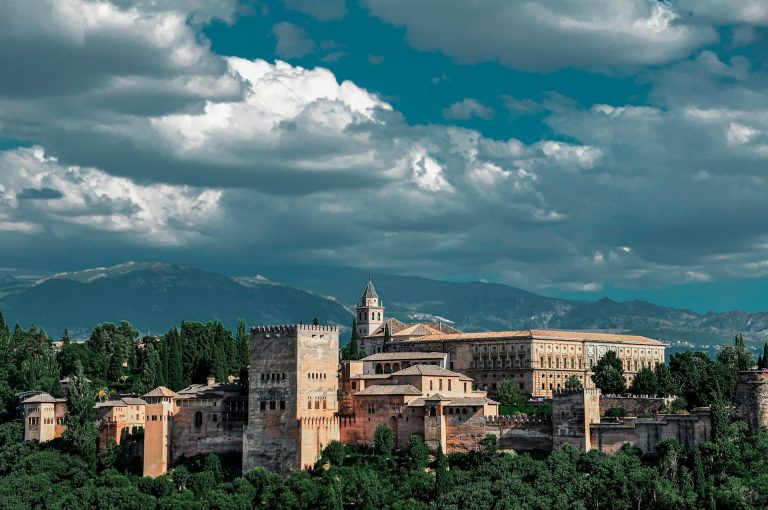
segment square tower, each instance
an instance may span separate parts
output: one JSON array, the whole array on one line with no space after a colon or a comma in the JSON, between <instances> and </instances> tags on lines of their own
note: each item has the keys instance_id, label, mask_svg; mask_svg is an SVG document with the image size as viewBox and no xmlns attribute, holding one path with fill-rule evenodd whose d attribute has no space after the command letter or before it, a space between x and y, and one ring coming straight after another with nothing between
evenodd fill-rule
<instances>
[{"instance_id":1,"label":"square tower","mask_svg":"<svg viewBox=\"0 0 768 510\"><path fill-rule=\"evenodd\" d=\"M334 326L304 325L258 326L251 329L251 357L249 371L249 395L248 420L243 439L243 474L257 466L280 472L312 466L319 457L321 451L330 441L339 439L338 419L336 415L338 408L338 328Z\"/></svg>"}]
</instances>

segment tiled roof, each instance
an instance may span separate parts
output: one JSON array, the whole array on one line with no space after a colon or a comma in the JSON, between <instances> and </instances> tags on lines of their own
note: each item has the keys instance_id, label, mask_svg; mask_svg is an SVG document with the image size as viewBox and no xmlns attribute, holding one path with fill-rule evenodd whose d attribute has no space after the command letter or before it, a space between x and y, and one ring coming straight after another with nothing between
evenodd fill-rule
<instances>
[{"instance_id":1,"label":"tiled roof","mask_svg":"<svg viewBox=\"0 0 768 510\"><path fill-rule=\"evenodd\" d=\"M440 352L419 352L412 351L408 352L388 352L372 354L362 359L361 361L378 361L399 360L438 359L445 358L448 354Z\"/></svg>"},{"instance_id":2,"label":"tiled roof","mask_svg":"<svg viewBox=\"0 0 768 510\"><path fill-rule=\"evenodd\" d=\"M56 398L51 395L47 393L40 393L42 394L35 395L24 400L21 404L36 403L53 403L66 401L66 399Z\"/></svg>"},{"instance_id":3,"label":"tiled roof","mask_svg":"<svg viewBox=\"0 0 768 510\"><path fill-rule=\"evenodd\" d=\"M459 397L451 398L441 397L439 400L443 401L442 406L447 407L478 406L489 404L497 404L499 403L485 397ZM410 407L421 407L425 406L427 401L438 400L438 399L431 397L426 398L419 398L409 401L407 405Z\"/></svg>"},{"instance_id":4,"label":"tiled roof","mask_svg":"<svg viewBox=\"0 0 768 510\"><path fill-rule=\"evenodd\" d=\"M452 400L448 397L444 396L439 393L435 393L434 395L428 396L423 399L426 401L434 401L436 400L443 401Z\"/></svg>"},{"instance_id":5,"label":"tiled roof","mask_svg":"<svg viewBox=\"0 0 768 510\"><path fill-rule=\"evenodd\" d=\"M568 340L631 343L640 343L663 346L661 341L642 336L617 334L599 333L583 331L539 330L511 330L509 331L485 332L450 334L431 334L412 339L411 341L454 341L500 339L525 339Z\"/></svg>"},{"instance_id":6,"label":"tiled roof","mask_svg":"<svg viewBox=\"0 0 768 510\"><path fill-rule=\"evenodd\" d=\"M580 340L593 341L616 342L646 343L664 345L661 341L643 336L618 334L597 333L585 331L571 331L549 330L531 330L531 336L536 339Z\"/></svg>"},{"instance_id":7,"label":"tiled roof","mask_svg":"<svg viewBox=\"0 0 768 510\"><path fill-rule=\"evenodd\" d=\"M351 376L350 375L350 379L386 379L391 377L391 374L359 374Z\"/></svg>"},{"instance_id":8,"label":"tiled roof","mask_svg":"<svg viewBox=\"0 0 768 510\"><path fill-rule=\"evenodd\" d=\"M428 376L461 377L463 374L455 372L433 365L414 365L393 373L392 376L421 375Z\"/></svg>"},{"instance_id":9,"label":"tiled roof","mask_svg":"<svg viewBox=\"0 0 768 510\"><path fill-rule=\"evenodd\" d=\"M368 298L373 298L378 299L378 296L374 287L370 279L367 284L363 294L361 298L361 304L364 304L364 300Z\"/></svg>"},{"instance_id":10,"label":"tiled roof","mask_svg":"<svg viewBox=\"0 0 768 510\"><path fill-rule=\"evenodd\" d=\"M143 396L146 397L178 397L178 394L167 388L163 386L159 386Z\"/></svg>"},{"instance_id":11,"label":"tiled roof","mask_svg":"<svg viewBox=\"0 0 768 510\"><path fill-rule=\"evenodd\" d=\"M446 324L441 322L423 323L417 323L407 324L395 319L388 319L382 325L369 335L372 336L384 336L385 324L389 324L390 333L394 339L400 336L413 336L431 334L456 334L461 333L461 331Z\"/></svg>"},{"instance_id":12,"label":"tiled roof","mask_svg":"<svg viewBox=\"0 0 768 510\"><path fill-rule=\"evenodd\" d=\"M452 398L449 403L442 405L447 406L476 406L490 404L497 404L499 403L486 397L461 397L457 398Z\"/></svg>"},{"instance_id":13,"label":"tiled roof","mask_svg":"<svg viewBox=\"0 0 768 510\"><path fill-rule=\"evenodd\" d=\"M394 318L390 318L385 320L383 324L372 333L371 332L370 336L383 336L385 331L385 326L389 325L390 334L394 334L404 329L409 326Z\"/></svg>"},{"instance_id":14,"label":"tiled roof","mask_svg":"<svg viewBox=\"0 0 768 510\"><path fill-rule=\"evenodd\" d=\"M217 383L214 383L210 385L204 384L194 384L182 389L177 392L178 396L187 397L204 394L205 393L213 393L222 394L227 392L232 393L238 393L241 391L241 387L234 383L226 383L221 382Z\"/></svg>"},{"instance_id":15,"label":"tiled roof","mask_svg":"<svg viewBox=\"0 0 768 510\"><path fill-rule=\"evenodd\" d=\"M133 397L125 397L121 399L128 405L146 405L146 401L142 399Z\"/></svg>"},{"instance_id":16,"label":"tiled roof","mask_svg":"<svg viewBox=\"0 0 768 510\"><path fill-rule=\"evenodd\" d=\"M146 405L146 401L142 399L130 397L125 397L118 399L105 401L103 402L97 402L95 406L96 408L119 407L127 406L132 405Z\"/></svg>"},{"instance_id":17,"label":"tiled roof","mask_svg":"<svg viewBox=\"0 0 768 510\"><path fill-rule=\"evenodd\" d=\"M421 391L409 384L403 385L376 385L370 386L354 394L356 395L421 395Z\"/></svg>"}]
</instances>

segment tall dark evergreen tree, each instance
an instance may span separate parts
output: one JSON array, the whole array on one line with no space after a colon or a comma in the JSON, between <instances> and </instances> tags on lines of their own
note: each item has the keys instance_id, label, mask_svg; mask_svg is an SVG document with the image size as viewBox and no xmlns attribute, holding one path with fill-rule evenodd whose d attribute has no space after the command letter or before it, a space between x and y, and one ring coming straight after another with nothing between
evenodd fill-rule
<instances>
[{"instance_id":1,"label":"tall dark evergreen tree","mask_svg":"<svg viewBox=\"0 0 768 510\"><path fill-rule=\"evenodd\" d=\"M141 374L140 379L137 385L137 391L142 394L150 391L159 385L159 376L161 369L161 362L155 343L148 343L145 348L145 353L141 368Z\"/></svg>"},{"instance_id":2,"label":"tall dark evergreen tree","mask_svg":"<svg viewBox=\"0 0 768 510\"><path fill-rule=\"evenodd\" d=\"M183 370L182 341L178 329L174 328L167 333L169 347L168 378L167 382L171 390L177 391L185 387Z\"/></svg>"},{"instance_id":3,"label":"tall dark evergreen tree","mask_svg":"<svg viewBox=\"0 0 768 510\"><path fill-rule=\"evenodd\" d=\"M435 481L435 497L438 498L447 491L448 487L447 472L448 464L447 459L443 452L441 444L438 448L436 456Z\"/></svg>"},{"instance_id":4,"label":"tall dark evergreen tree","mask_svg":"<svg viewBox=\"0 0 768 510\"><path fill-rule=\"evenodd\" d=\"M762 366L759 366L759 368L764 369L768 368L768 343L765 343L763 348L762 359Z\"/></svg>"},{"instance_id":5,"label":"tall dark evergreen tree","mask_svg":"<svg viewBox=\"0 0 768 510\"><path fill-rule=\"evenodd\" d=\"M237 323L236 338L236 351L237 369L240 370L246 367L250 364L250 338L246 328L246 321L243 319L239 319Z\"/></svg>"},{"instance_id":6,"label":"tall dark evergreen tree","mask_svg":"<svg viewBox=\"0 0 768 510\"><path fill-rule=\"evenodd\" d=\"M392 338L389 323L385 323L384 338L384 342L385 344L391 342Z\"/></svg>"},{"instance_id":7,"label":"tall dark evergreen tree","mask_svg":"<svg viewBox=\"0 0 768 510\"><path fill-rule=\"evenodd\" d=\"M341 354L342 358L348 360L357 360L364 356L360 350L359 345L359 337L357 329L357 323L356 318L353 318L352 329L351 337L349 343L342 349Z\"/></svg>"},{"instance_id":8,"label":"tall dark evergreen tree","mask_svg":"<svg viewBox=\"0 0 768 510\"><path fill-rule=\"evenodd\" d=\"M3 335L8 335L10 332L7 324L1 309L0 311L0 336Z\"/></svg>"},{"instance_id":9,"label":"tall dark evergreen tree","mask_svg":"<svg viewBox=\"0 0 768 510\"><path fill-rule=\"evenodd\" d=\"M67 403L66 430L64 434L64 440L93 468L96 463L98 434L94 419L95 394L90 384L86 378L81 364L78 360L70 377L66 393Z\"/></svg>"}]
</instances>

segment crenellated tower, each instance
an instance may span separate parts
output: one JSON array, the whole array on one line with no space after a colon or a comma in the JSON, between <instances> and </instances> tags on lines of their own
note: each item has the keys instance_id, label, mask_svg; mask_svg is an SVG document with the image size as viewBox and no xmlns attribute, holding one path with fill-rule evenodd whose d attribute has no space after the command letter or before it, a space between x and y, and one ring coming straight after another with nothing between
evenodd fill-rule
<instances>
[{"instance_id":1,"label":"crenellated tower","mask_svg":"<svg viewBox=\"0 0 768 510\"><path fill-rule=\"evenodd\" d=\"M384 309L373 285L370 277L356 309L357 317L357 327L359 336L364 337L368 336L375 332L384 322Z\"/></svg>"}]
</instances>

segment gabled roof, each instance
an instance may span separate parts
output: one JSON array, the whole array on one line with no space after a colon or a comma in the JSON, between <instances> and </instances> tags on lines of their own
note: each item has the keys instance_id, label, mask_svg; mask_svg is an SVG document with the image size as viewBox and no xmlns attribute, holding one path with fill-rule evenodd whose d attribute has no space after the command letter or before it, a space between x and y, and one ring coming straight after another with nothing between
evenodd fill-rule
<instances>
[{"instance_id":1,"label":"gabled roof","mask_svg":"<svg viewBox=\"0 0 768 510\"><path fill-rule=\"evenodd\" d=\"M393 376L410 376L417 375L432 376L455 377L461 377L464 375L433 365L414 365L390 374Z\"/></svg>"},{"instance_id":2,"label":"gabled roof","mask_svg":"<svg viewBox=\"0 0 768 510\"><path fill-rule=\"evenodd\" d=\"M389 325L390 334L395 339L402 337L447 334L460 334L461 331L442 322L416 323L407 324L395 319L388 319L382 325L368 336L383 336L385 331L385 325Z\"/></svg>"},{"instance_id":3,"label":"gabled roof","mask_svg":"<svg viewBox=\"0 0 768 510\"><path fill-rule=\"evenodd\" d=\"M411 385L407 384L403 385L376 385L370 386L354 394L359 396L370 395L419 395L423 394L418 389Z\"/></svg>"},{"instance_id":4,"label":"gabled roof","mask_svg":"<svg viewBox=\"0 0 768 510\"><path fill-rule=\"evenodd\" d=\"M143 396L146 397L178 397L178 394L167 388L163 386L159 386Z\"/></svg>"},{"instance_id":5,"label":"gabled roof","mask_svg":"<svg viewBox=\"0 0 768 510\"><path fill-rule=\"evenodd\" d=\"M386 352L373 354L361 359L360 361L368 362L377 361L402 360L439 359L445 358L448 354L441 352L423 352L409 351L407 352Z\"/></svg>"}]
</instances>

